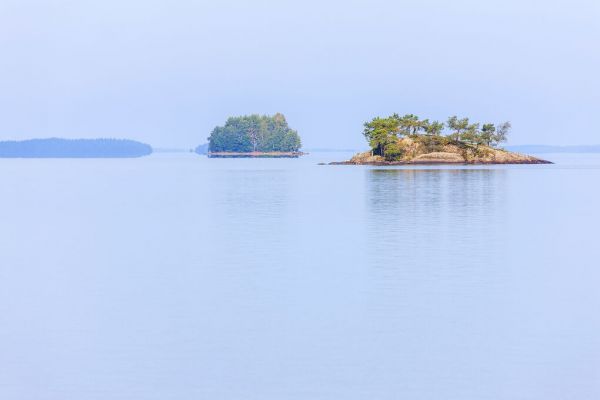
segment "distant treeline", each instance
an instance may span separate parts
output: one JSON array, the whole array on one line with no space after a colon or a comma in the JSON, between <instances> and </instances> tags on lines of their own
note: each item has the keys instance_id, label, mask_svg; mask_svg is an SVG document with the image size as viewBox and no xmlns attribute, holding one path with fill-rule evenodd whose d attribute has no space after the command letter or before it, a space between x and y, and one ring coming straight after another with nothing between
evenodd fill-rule
<instances>
[{"instance_id":1,"label":"distant treeline","mask_svg":"<svg viewBox=\"0 0 600 400\"><path fill-rule=\"evenodd\" d=\"M278 113L273 116L259 115L253 115L237 117L232 117L227 120L224 126L219 126L214 129L208 139L210 152L297 152L301 146L301 141L298 133L294 130L290 129L284 116Z\"/></svg>"},{"instance_id":2,"label":"distant treeline","mask_svg":"<svg viewBox=\"0 0 600 400\"><path fill-rule=\"evenodd\" d=\"M507 146L508 150L517 152L526 153L600 153L600 145L580 145L562 146L540 145L517 145L513 146Z\"/></svg>"},{"instance_id":3,"label":"distant treeline","mask_svg":"<svg viewBox=\"0 0 600 400\"><path fill-rule=\"evenodd\" d=\"M152 146L131 140L117 139L68 139L50 138L52 139L37 139L22 141L6 141L0 142L0 157L9 158L118 158L141 157L152 153Z\"/></svg>"},{"instance_id":4,"label":"distant treeline","mask_svg":"<svg viewBox=\"0 0 600 400\"><path fill-rule=\"evenodd\" d=\"M207 143L203 144L198 146L194 149L195 153L202 155L208 154L209 144Z\"/></svg>"}]
</instances>

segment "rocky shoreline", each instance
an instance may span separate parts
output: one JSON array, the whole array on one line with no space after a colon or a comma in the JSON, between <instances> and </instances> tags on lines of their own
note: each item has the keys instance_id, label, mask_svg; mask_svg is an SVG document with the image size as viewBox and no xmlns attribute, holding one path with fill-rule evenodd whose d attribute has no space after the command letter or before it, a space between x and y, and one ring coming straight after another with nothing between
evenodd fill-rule
<instances>
[{"instance_id":1,"label":"rocky shoreline","mask_svg":"<svg viewBox=\"0 0 600 400\"><path fill-rule=\"evenodd\" d=\"M462 155L456 152L437 152L421 154L413 158L396 161L388 161L380 156L374 156L369 152L359 153L354 156L350 160L338 162L332 162L328 165L362 165L385 166L420 165L472 165L533 164L554 164L550 161L541 159L528 155L521 154L499 149L486 149L485 155L475 157L471 157L467 159Z\"/></svg>"},{"instance_id":2,"label":"rocky shoreline","mask_svg":"<svg viewBox=\"0 0 600 400\"><path fill-rule=\"evenodd\" d=\"M297 158L303 155L305 155L308 153L298 152L208 152L207 155L210 158Z\"/></svg>"}]
</instances>

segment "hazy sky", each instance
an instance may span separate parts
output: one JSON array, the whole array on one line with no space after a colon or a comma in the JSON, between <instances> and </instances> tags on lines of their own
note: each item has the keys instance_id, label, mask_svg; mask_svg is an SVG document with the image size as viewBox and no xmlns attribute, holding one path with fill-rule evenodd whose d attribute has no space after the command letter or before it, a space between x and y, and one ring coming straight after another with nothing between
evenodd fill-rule
<instances>
[{"instance_id":1,"label":"hazy sky","mask_svg":"<svg viewBox=\"0 0 600 400\"><path fill-rule=\"evenodd\" d=\"M213 127L230 115L283 112L293 128L298 129L306 147L356 148L366 146L361 133L364 120L398 111L441 120L452 114L490 122L510 120L514 125L510 144L600 144L600 128L597 122L600 105L600 0L540 1L517 0L313 1L216 0L212 1L170 0L0 0L0 139L18 139L53 136L74 137L125 137L142 140L159 147L191 147L204 142Z\"/></svg>"}]
</instances>

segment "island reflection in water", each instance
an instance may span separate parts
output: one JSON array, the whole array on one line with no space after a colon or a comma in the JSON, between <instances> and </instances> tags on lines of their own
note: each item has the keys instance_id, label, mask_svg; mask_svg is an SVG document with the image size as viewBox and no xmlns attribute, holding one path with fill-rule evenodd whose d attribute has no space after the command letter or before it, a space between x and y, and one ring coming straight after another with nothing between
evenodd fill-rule
<instances>
[{"instance_id":1,"label":"island reflection in water","mask_svg":"<svg viewBox=\"0 0 600 400\"><path fill-rule=\"evenodd\" d=\"M440 264L462 254L466 255L464 263L499 257L496 251L501 243L505 216L506 171L502 169L367 169L367 194L369 209L368 227L374 244L369 248L378 249L374 254L381 258L377 264L388 265L397 261L421 264Z\"/></svg>"}]
</instances>

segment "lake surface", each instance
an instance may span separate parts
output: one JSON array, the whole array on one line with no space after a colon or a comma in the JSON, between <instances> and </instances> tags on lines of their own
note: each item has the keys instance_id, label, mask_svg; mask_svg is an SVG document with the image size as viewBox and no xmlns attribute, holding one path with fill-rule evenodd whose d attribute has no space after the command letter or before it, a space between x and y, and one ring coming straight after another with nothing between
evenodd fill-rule
<instances>
[{"instance_id":1,"label":"lake surface","mask_svg":"<svg viewBox=\"0 0 600 400\"><path fill-rule=\"evenodd\" d=\"M318 166L317 162L348 159L348 154L317 153L301 159L210 159L190 154L160 154L134 160L0 160L0 398L13 400L116 399L268 399L342 399L547 400L600 399L600 155L543 155L557 165L389 168L349 166Z\"/></svg>"}]
</instances>

